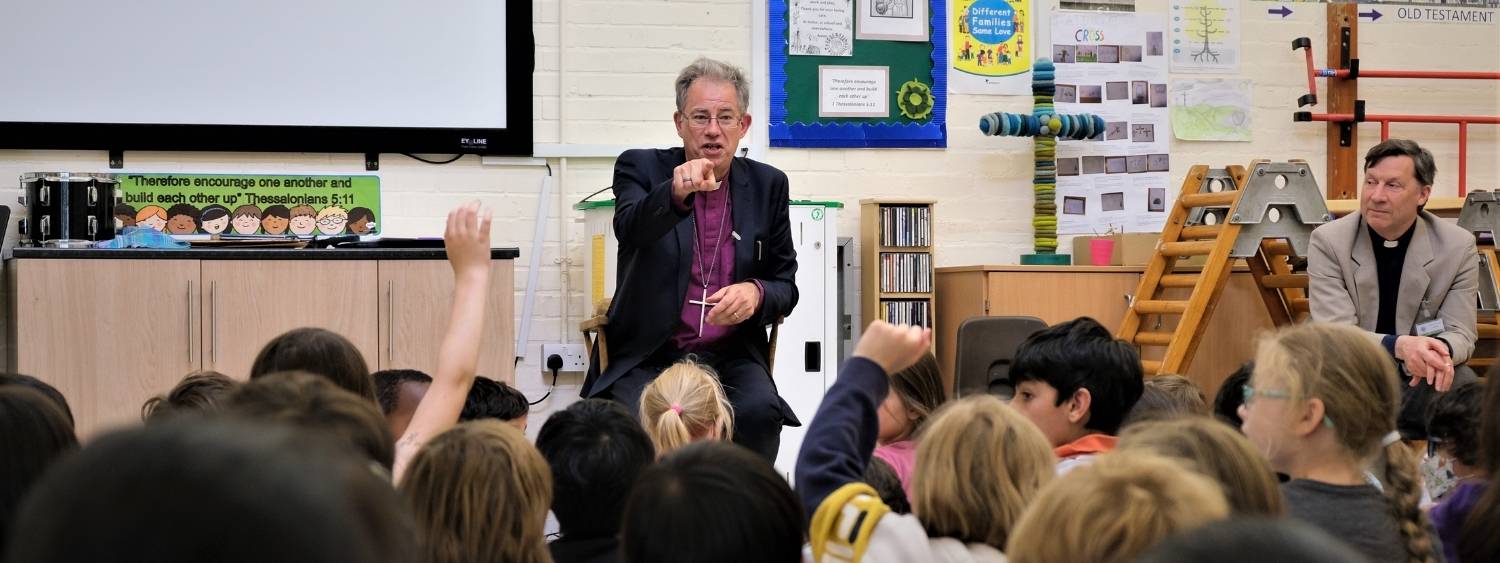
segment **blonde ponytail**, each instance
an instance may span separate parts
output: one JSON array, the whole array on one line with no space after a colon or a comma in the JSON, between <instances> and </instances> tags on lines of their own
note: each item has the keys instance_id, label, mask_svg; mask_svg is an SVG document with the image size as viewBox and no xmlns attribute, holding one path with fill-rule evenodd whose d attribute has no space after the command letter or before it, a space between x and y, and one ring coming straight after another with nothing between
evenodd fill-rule
<instances>
[{"instance_id":1,"label":"blonde ponytail","mask_svg":"<svg viewBox=\"0 0 1500 563\"><path fill-rule=\"evenodd\" d=\"M686 359L666 369L643 391L640 401L640 419L660 456L691 443L717 434L717 439L728 440L732 437L732 410L716 377L708 367Z\"/></svg>"},{"instance_id":2,"label":"blonde ponytail","mask_svg":"<svg viewBox=\"0 0 1500 563\"><path fill-rule=\"evenodd\" d=\"M658 452L662 453L680 448L692 442L692 434L680 413L681 406L675 405L657 415L654 427L648 433L655 443Z\"/></svg>"}]
</instances>

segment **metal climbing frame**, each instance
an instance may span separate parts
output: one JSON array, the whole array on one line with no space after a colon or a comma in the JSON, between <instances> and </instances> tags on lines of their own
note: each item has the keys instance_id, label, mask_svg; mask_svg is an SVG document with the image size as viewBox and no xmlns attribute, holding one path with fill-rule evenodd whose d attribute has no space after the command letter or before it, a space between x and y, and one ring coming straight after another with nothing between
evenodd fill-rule
<instances>
[{"instance_id":1,"label":"metal climbing frame","mask_svg":"<svg viewBox=\"0 0 1500 563\"><path fill-rule=\"evenodd\" d=\"M1381 141L1388 140L1390 123L1433 123L1458 125L1458 155L1459 177L1458 195L1463 198L1467 193L1467 148L1468 126L1472 124L1500 125L1500 116L1457 115L1366 114L1363 100L1354 100L1353 112L1330 112L1326 113L1294 112L1294 121L1320 121L1339 124L1340 146L1349 147L1353 145L1354 127L1359 122L1379 122L1381 126ZM1361 70L1359 58L1352 56L1352 26L1340 27L1341 41L1340 68L1319 68L1314 65L1311 40L1306 37L1297 38L1292 43L1294 51L1300 49L1305 51L1309 93L1298 98L1298 107L1317 104L1317 77L1345 81L1352 86L1361 78L1489 80L1500 80L1500 72L1466 71Z\"/></svg>"}]
</instances>

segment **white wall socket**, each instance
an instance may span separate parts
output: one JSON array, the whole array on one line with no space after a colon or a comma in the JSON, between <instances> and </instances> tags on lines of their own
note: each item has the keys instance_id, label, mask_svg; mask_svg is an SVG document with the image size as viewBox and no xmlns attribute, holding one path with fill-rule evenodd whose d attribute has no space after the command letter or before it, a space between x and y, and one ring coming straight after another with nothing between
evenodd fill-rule
<instances>
[{"instance_id":1,"label":"white wall socket","mask_svg":"<svg viewBox=\"0 0 1500 563\"><path fill-rule=\"evenodd\" d=\"M559 372L583 372L587 370L587 362L585 345L579 344L565 344L551 343L542 345L542 355L539 362L542 367L543 374L548 373L546 366L548 358L555 353L563 359L563 366Z\"/></svg>"}]
</instances>

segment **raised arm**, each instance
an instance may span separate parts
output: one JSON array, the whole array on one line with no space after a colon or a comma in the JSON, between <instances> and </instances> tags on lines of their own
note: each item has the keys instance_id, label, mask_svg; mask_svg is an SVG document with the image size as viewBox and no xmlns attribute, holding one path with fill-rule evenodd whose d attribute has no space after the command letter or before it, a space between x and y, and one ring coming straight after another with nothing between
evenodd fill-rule
<instances>
[{"instance_id":1,"label":"raised arm","mask_svg":"<svg viewBox=\"0 0 1500 563\"><path fill-rule=\"evenodd\" d=\"M834 385L830 388L813 419L802 444L795 472L795 488L810 518L827 496L846 484L860 480L875 447L879 430L878 409L888 391L888 376L912 365L930 348L931 330L912 326L896 326L877 320L867 327L857 345L854 356L845 362Z\"/></svg>"},{"instance_id":2,"label":"raised arm","mask_svg":"<svg viewBox=\"0 0 1500 563\"><path fill-rule=\"evenodd\" d=\"M490 234L492 218L490 211L481 212L476 201L461 207L449 213L444 239L447 258L454 271L454 295L447 329L439 349L437 368L428 391L418 406L405 432L397 441L394 468L394 480L399 483L410 460L430 439L455 425L476 375L490 282Z\"/></svg>"}]
</instances>

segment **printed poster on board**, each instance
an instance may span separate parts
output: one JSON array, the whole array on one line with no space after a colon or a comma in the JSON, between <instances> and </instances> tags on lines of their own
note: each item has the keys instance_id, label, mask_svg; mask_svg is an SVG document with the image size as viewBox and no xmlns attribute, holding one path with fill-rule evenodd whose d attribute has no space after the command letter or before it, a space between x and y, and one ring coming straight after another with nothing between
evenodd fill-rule
<instances>
[{"instance_id":1,"label":"printed poster on board","mask_svg":"<svg viewBox=\"0 0 1500 563\"><path fill-rule=\"evenodd\" d=\"M964 93L1030 95L1032 61L1036 58L1032 41L1032 5L1030 0L953 0L950 13L956 16L950 19L951 46L949 84L950 91Z\"/></svg>"},{"instance_id":2,"label":"printed poster on board","mask_svg":"<svg viewBox=\"0 0 1500 563\"><path fill-rule=\"evenodd\" d=\"M359 235L378 235L381 214L379 180L376 175L216 175L131 173L120 175L119 202L113 212L118 227L143 226L174 235L262 235L308 237L352 234Z\"/></svg>"}]
</instances>

